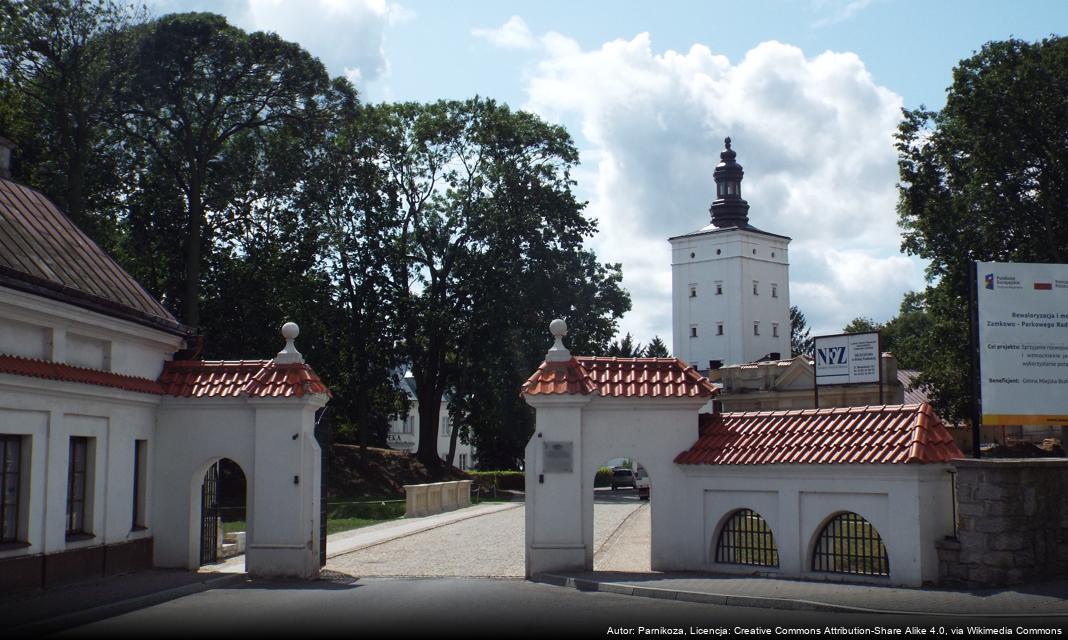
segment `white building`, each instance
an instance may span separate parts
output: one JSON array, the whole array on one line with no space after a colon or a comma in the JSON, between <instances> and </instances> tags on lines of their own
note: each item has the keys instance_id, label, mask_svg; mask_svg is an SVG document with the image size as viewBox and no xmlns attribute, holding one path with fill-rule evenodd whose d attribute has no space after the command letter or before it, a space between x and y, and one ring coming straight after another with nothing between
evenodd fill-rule
<instances>
[{"instance_id":1,"label":"white building","mask_svg":"<svg viewBox=\"0 0 1068 640\"><path fill-rule=\"evenodd\" d=\"M0 590L43 586L149 566L195 568L201 565L201 544L209 518L201 518L206 472L225 456L239 464L247 478L247 571L264 575L318 576L320 543L319 516L321 453L313 433L315 411L326 403L329 392L295 349L296 324L285 327L286 348L271 360L209 362L195 360L197 339L39 192L5 178L9 150L0 147Z\"/></svg>"},{"instance_id":2,"label":"white building","mask_svg":"<svg viewBox=\"0 0 1068 640\"><path fill-rule=\"evenodd\" d=\"M714 174L718 194L710 209L712 219L710 224L694 232L668 239L672 247L672 348L675 356L700 370L717 368L711 363L730 364L790 358L790 322L788 246L791 238L762 231L748 224L748 204L741 196L742 167L735 160L736 154L728 137Z\"/></svg>"},{"instance_id":3,"label":"white building","mask_svg":"<svg viewBox=\"0 0 1068 640\"><path fill-rule=\"evenodd\" d=\"M408 371L400 380L401 389L407 396L409 403L409 412L403 420L399 418L392 421L387 438L389 448L411 452L418 450L420 434L419 425L418 402L414 379ZM447 456L453 428L453 423L449 414L449 401L447 394L442 397L438 420L438 439L437 450L443 461ZM462 470L474 469L475 459L475 447L457 438L454 466Z\"/></svg>"}]
</instances>

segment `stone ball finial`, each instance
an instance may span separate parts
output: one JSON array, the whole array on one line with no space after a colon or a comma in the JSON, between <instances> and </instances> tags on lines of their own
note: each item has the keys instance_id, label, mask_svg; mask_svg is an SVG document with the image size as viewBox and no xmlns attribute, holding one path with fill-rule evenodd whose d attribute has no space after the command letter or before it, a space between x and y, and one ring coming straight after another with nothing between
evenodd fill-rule
<instances>
[{"instance_id":1,"label":"stone ball finial","mask_svg":"<svg viewBox=\"0 0 1068 640\"><path fill-rule=\"evenodd\" d=\"M731 139L728 135L728 137L726 137L724 141L726 150L730 150L731 148Z\"/></svg>"},{"instance_id":2,"label":"stone ball finial","mask_svg":"<svg viewBox=\"0 0 1068 640\"><path fill-rule=\"evenodd\" d=\"M299 364L304 362L302 355L296 348L294 341L299 334L299 326L293 322L286 322L281 329L282 335L286 342L284 347L277 355L274 360L276 364Z\"/></svg>"},{"instance_id":3,"label":"stone ball finial","mask_svg":"<svg viewBox=\"0 0 1068 640\"><path fill-rule=\"evenodd\" d=\"M554 338L554 342L546 354L546 362L566 362L571 359L571 355L564 345L562 339L567 333L567 326L564 320L557 318L550 322L549 329Z\"/></svg>"}]
</instances>

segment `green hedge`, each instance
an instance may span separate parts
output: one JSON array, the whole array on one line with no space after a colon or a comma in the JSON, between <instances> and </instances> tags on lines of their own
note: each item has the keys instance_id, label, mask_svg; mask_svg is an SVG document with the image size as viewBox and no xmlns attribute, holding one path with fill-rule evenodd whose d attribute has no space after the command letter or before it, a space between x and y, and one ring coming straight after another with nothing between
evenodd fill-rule
<instances>
[{"instance_id":1,"label":"green hedge","mask_svg":"<svg viewBox=\"0 0 1068 640\"><path fill-rule=\"evenodd\" d=\"M613 473L611 468L607 467L600 467L597 472L595 478L594 486L597 487L611 486Z\"/></svg>"},{"instance_id":2,"label":"green hedge","mask_svg":"<svg viewBox=\"0 0 1068 640\"><path fill-rule=\"evenodd\" d=\"M486 491L492 491L495 486L497 490L504 490L525 491L525 473L521 471L471 471L467 472L476 483Z\"/></svg>"},{"instance_id":3,"label":"green hedge","mask_svg":"<svg viewBox=\"0 0 1068 640\"><path fill-rule=\"evenodd\" d=\"M342 502L328 503L328 519L335 519L358 518L373 520L389 520L402 517L405 512L405 500L395 501Z\"/></svg>"}]
</instances>

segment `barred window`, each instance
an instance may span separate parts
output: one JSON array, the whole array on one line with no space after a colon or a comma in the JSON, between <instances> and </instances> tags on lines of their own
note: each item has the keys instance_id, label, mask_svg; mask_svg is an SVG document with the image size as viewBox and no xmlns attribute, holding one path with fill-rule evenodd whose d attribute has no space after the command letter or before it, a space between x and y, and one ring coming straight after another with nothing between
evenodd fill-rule
<instances>
[{"instance_id":1,"label":"barred window","mask_svg":"<svg viewBox=\"0 0 1068 640\"><path fill-rule=\"evenodd\" d=\"M866 520L856 513L846 512L836 516L827 523L820 534L814 549L812 567L814 571L881 576L889 576L889 563L885 546L877 530Z\"/></svg>"},{"instance_id":2,"label":"barred window","mask_svg":"<svg viewBox=\"0 0 1068 640\"><path fill-rule=\"evenodd\" d=\"M1 435L0 440L0 543L13 543L19 541L19 528L21 511L20 507L22 472L23 436L15 435Z\"/></svg>"},{"instance_id":3,"label":"barred window","mask_svg":"<svg viewBox=\"0 0 1068 640\"><path fill-rule=\"evenodd\" d=\"M740 509L732 514L723 526L718 538L715 557L717 563L753 565L775 567L779 566L779 559L771 528L760 515L749 509Z\"/></svg>"},{"instance_id":4,"label":"barred window","mask_svg":"<svg viewBox=\"0 0 1068 640\"><path fill-rule=\"evenodd\" d=\"M90 478L88 457L89 451L89 438L83 437L71 437L68 464L67 521L66 530L67 536L80 536L89 532L89 525L86 521L86 505Z\"/></svg>"}]
</instances>

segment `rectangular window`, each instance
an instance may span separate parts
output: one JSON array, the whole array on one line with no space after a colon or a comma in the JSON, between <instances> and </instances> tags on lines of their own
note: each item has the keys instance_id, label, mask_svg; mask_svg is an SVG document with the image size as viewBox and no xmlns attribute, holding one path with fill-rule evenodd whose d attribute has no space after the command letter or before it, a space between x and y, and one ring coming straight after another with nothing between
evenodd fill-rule
<instances>
[{"instance_id":1,"label":"rectangular window","mask_svg":"<svg viewBox=\"0 0 1068 640\"><path fill-rule=\"evenodd\" d=\"M759 330L759 322L754 322L753 329L753 334L754 336L758 336L760 335Z\"/></svg>"},{"instance_id":2,"label":"rectangular window","mask_svg":"<svg viewBox=\"0 0 1068 640\"><path fill-rule=\"evenodd\" d=\"M452 426L450 418L446 415L441 417L440 422L440 431L442 436L451 436Z\"/></svg>"},{"instance_id":3,"label":"rectangular window","mask_svg":"<svg viewBox=\"0 0 1068 640\"><path fill-rule=\"evenodd\" d=\"M22 472L23 436L15 435L1 435L0 440L0 544L19 542Z\"/></svg>"},{"instance_id":4,"label":"rectangular window","mask_svg":"<svg viewBox=\"0 0 1068 640\"><path fill-rule=\"evenodd\" d=\"M777 298L777 284L772 283L771 288L771 297L773 298Z\"/></svg>"},{"instance_id":5,"label":"rectangular window","mask_svg":"<svg viewBox=\"0 0 1068 640\"><path fill-rule=\"evenodd\" d=\"M779 338L779 327L778 323L773 323L772 328L772 336L777 338L778 336Z\"/></svg>"},{"instance_id":6,"label":"rectangular window","mask_svg":"<svg viewBox=\"0 0 1068 640\"><path fill-rule=\"evenodd\" d=\"M722 287L722 282L716 282L715 285L715 295L722 295L723 290Z\"/></svg>"},{"instance_id":7,"label":"rectangular window","mask_svg":"<svg viewBox=\"0 0 1068 640\"><path fill-rule=\"evenodd\" d=\"M691 325L690 330L690 337L697 337L698 335L697 330L697 326L695 325Z\"/></svg>"},{"instance_id":8,"label":"rectangular window","mask_svg":"<svg viewBox=\"0 0 1068 640\"><path fill-rule=\"evenodd\" d=\"M131 530L145 529L146 485L147 475L146 470L147 440L135 440L134 445L133 485L133 497Z\"/></svg>"},{"instance_id":9,"label":"rectangular window","mask_svg":"<svg viewBox=\"0 0 1068 640\"><path fill-rule=\"evenodd\" d=\"M402 433L409 434L414 433L414 427L415 417L410 415L409 415L403 424L402 429Z\"/></svg>"},{"instance_id":10,"label":"rectangular window","mask_svg":"<svg viewBox=\"0 0 1068 640\"><path fill-rule=\"evenodd\" d=\"M86 505L88 493L89 475L89 438L83 437L70 437L70 444L68 474L67 513L66 535L73 536L88 534L86 519Z\"/></svg>"},{"instance_id":11,"label":"rectangular window","mask_svg":"<svg viewBox=\"0 0 1068 640\"><path fill-rule=\"evenodd\" d=\"M720 336L724 335L724 326L722 322L718 322L716 326L717 327L716 334Z\"/></svg>"},{"instance_id":12,"label":"rectangular window","mask_svg":"<svg viewBox=\"0 0 1068 640\"><path fill-rule=\"evenodd\" d=\"M695 285L690 285L690 287L689 292L690 290L689 297L692 298L696 298L697 296L697 289Z\"/></svg>"},{"instance_id":13,"label":"rectangular window","mask_svg":"<svg viewBox=\"0 0 1068 640\"><path fill-rule=\"evenodd\" d=\"M467 469L467 454L459 454L459 467L462 471Z\"/></svg>"},{"instance_id":14,"label":"rectangular window","mask_svg":"<svg viewBox=\"0 0 1068 640\"><path fill-rule=\"evenodd\" d=\"M752 292L753 290L753 295L759 295L758 288L759 282L754 280L753 283Z\"/></svg>"}]
</instances>

